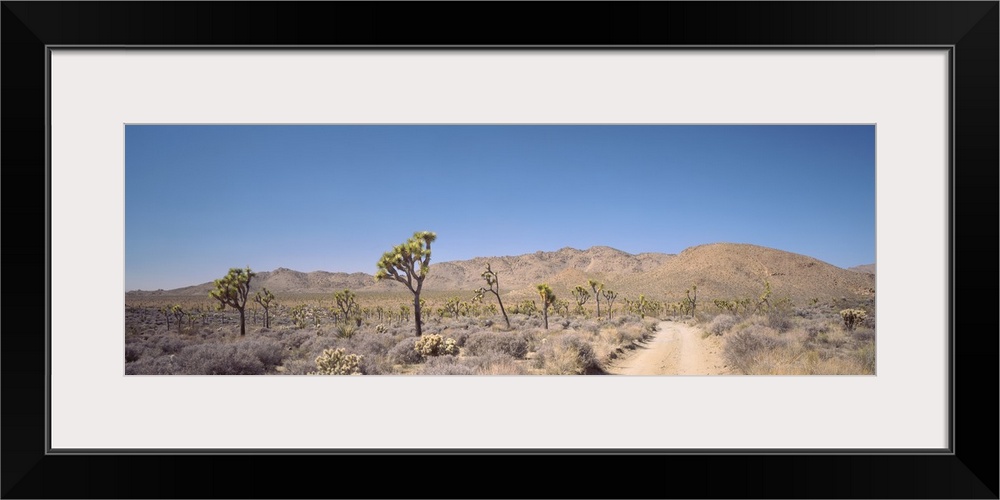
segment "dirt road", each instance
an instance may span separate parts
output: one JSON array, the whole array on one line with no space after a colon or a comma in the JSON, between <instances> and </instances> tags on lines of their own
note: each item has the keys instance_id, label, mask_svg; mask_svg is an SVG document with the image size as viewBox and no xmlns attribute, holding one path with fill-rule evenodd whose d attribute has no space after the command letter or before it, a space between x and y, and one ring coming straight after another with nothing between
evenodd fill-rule
<instances>
[{"instance_id":1,"label":"dirt road","mask_svg":"<svg viewBox=\"0 0 1000 500\"><path fill-rule=\"evenodd\" d=\"M728 373L721 355L722 346L721 337L713 336L703 339L701 329L684 323L671 321L661 321L655 336L628 356L617 360L607 371L612 374L633 375L711 375Z\"/></svg>"}]
</instances>

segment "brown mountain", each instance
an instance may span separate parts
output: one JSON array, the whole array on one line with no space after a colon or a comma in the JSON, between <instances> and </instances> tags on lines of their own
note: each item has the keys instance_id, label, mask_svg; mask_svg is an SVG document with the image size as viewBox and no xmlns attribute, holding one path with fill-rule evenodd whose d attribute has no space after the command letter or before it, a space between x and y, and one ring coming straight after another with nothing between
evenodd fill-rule
<instances>
[{"instance_id":1,"label":"brown mountain","mask_svg":"<svg viewBox=\"0 0 1000 500\"><path fill-rule=\"evenodd\" d=\"M595 247L585 250L566 248L552 252L538 252L518 256L480 257L463 261L432 263L424 291L468 293L486 284L481 277L488 262L499 277L501 292L512 299L533 298L535 284L548 283L560 298L571 299L570 290L577 285L586 286L587 279L594 279L619 292L621 297L634 297L641 293L655 300L679 300L691 285L698 285L698 295L701 299L756 297L763 288L765 279L770 283L774 297L786 296L798 301L816 298L823 300L844 297L856 298L873 294L874 274L843 269L803 255L747 244L718 243L688 248L679 254L646 253L635 255L607 247ZM302 272L281 268L269 272L259 272L252 283L254 290L265 287L276 293L329 293L347 288L357 292L406 291L402 284L390 281L376 283L372 275L361 273ZM128 292L142 294L185 295L207 295L213 288L212 282L199 285L161 292Z\"/></svg>"},{"instance_id":2,"label":"brown mountain","mask_svg":"<svg viewBox=\"0 0 1000 500\"><path fill-rule=\"evenodd\" d=\"M744 297L756 297L763 291L765 280L770 284L774 298L788 297L799 303L815 298L826 300L845 297L858 298L874 295L874 275L846 270L807 256L748 244L717 243L688 248L659 268L649 273L632 275L624 279L619 288L632 293L643 293L662 300L680 300L691 285L697 285L699 298L716 299L732 299Z\"/></svg>"}]
</instances>

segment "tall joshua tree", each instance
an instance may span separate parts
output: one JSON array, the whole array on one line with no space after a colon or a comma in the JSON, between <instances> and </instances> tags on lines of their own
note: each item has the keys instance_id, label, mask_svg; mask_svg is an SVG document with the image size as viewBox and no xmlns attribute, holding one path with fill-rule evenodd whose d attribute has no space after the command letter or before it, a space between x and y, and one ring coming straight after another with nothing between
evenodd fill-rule
<instances>
[{"instance_id":1,"label":"tall joshua tree","mask_svg":"<svg viewBox=\"0 0 1000 500\"><path fill-rule=\"evenodd\" d=\"M593 279L589 279L588 284L593 291L595 296L597 308L597 316L600 320L601 317L600 308L600 301L601 293L604 288L604 284L600 283Z\"/></svg>"},{"instance_id":2,"label":"tall joshua tree","mask_svg":"<svg viewBox=\"0 0 1000 500\"><path fill-rule=\"evenodd\" d=\"M216 289L210 292L210 297L215 299L220 302L218 309L223 311L227 305L232 307L238 311L240 316L240 336L245 335L245 308L249 293L251 278L256 275L248 267L245 269L231 268L226 276L220 279L213 281Z\"/></svg>"},{"instance_id":3,"label":"tall joshua tree","mask_svg":"<svg viewBox=\"0 0 1000 500\"><path fill-rule=\"evenodd\" d=\"M555 303L556 297L550 286L546 284L538 284L537 289L542 302L542 306L545 329L548 329L548 309Z\"/></svg>"},{"instance_id":4,"label":"tall joshua tree","mask_svg":"<svg viewBox=\"0 0 1000 500\"><path fill-rule=\"evenodd\" d=\"M431 251L431 243L436 240L436 233L424 231L415 233L412 237L402 244L394 246L392 250L385 252L377 263L376 281L389 278L404 284L414 296L414 315L417 337L422 335L420 294L424 280L428 274Z\"/></svg>"},{"instance_id":5,"label":"tall joshua tree","mask_svg":"<svg viewBox=\"0 0 1000 500\"><path fill-rule=\"evenodd\" d=\"M494 294L498 300L499 306L505 320L508 330L510 327L510 323L500 297L499 290L498 277L496 272L492 271L489 263L487 263L486 271L483 272L481 276L485 279L489 288L482 287L476 292L478 297L482 297L483 294L488 291Z\"/></svg>"}]
</instances>

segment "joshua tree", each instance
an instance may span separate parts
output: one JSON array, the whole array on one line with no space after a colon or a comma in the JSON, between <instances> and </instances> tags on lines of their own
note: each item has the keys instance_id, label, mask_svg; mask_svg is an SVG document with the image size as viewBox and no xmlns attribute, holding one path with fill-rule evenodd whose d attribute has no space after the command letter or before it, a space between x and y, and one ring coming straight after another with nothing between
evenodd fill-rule
<instances>
[{"instance_id":1,"label":"joshua tree","mask_svg":"<svg viewBox=\"0 0 1000 500\"><path fill-rule=\"evenodd\" d=\"M772 291L768 280L765 280L765 286L763 291L759 297L755 309L755 313L766 313L771 307L771 305L768 298L772 295Z\"/></svg>"},{"instance_id":2,"label":"joshua tree","mask_svg":"<svg viewBox=\"0 0 1000 500\"><path fill-rule=\"evenodd\" d=\"M431 243L436 240L436 234L432 232L415 232L410 239L385 253L377 263L377 271L374 280L379 281L386 278L390 278L406 285L414 296L414 316L417 337L422 335L421 316L421 305L420 294L424 280L428 274L431 251Z\"/></svg>"},{"instance_id":3,"label":"joshua tree","mask_svg":"<svg viewBox=\"0 0 1000 500\"><path fill-rule=\"evenodd\" d=\"M505 320L508 330L510 327L510 323L500 297L498 279L497 273L492 270L489 263L487 263L486 270L481 275L485 280L489 288L482 287L477 290L477 298L481 298L485 292L489 291L496 296L502 314Z\"/></svg>"},{"instance_id":4,"label":"joshua tree","mask_svg":"<svg viewBox=\"0 0 1000 500\"><path fill-rule=\"evenodd\" d=\"M599 320L601 316L600 309L600 300L601 294L604 288L604 285L592 279L588 279L588 284L591 288L595 296L597 308L597 316ZM610 319L610 313L609 316Z\"/></svg>"},{"instance_id":5,"label":"joshua tree","mask_svg":"<svg viewBox=\"0 0 1000 500\"><path fill-rule=\"evenodd\" d=\"M601 285L602 294L605 297L608 311L608 319L610 320L612 317L612 307L615 300L618 296L618 293L612 290L603 290L603 285Z\"/></svg>"},{"instance_id":6,"label":"joshua tree","mask_svg":"<svg viewBox=\"0 0 1000 500\"><path fill-rule=\"evenodd\" d=\"M187 312L183 310L182 306L178 304L179 305L173 305L170 309L170 311L177 320L178 333L181 333L182 329L182 321Z\"/></svg>"},{"instance_id":7,"label":"joshua tree","mask_svg":"<svg viewBox=\"0 0 1000 500\"><path fill-rule=\"evenodd\" d=\"M245 269L231 268L226 276L220 279L215 280L214 283L216 289L210 292L210 297L219 301L218 310L224 310L227 305L235 309L239 312L240 320L240 336L245 335L245 308L249 292L251 278L256 275L248 267Z\"/></svg>"},{"instance_id":8,"label":"joshua tree","mask_svg":"<svg viewBox=\"0 0 1000 500\"><path fill-rule=\"evenodd\" d=\"M692 284L692 287L686 291L687 296L685 300L689 306L691 316L695 317L696 310L697 292L697 286ZM695 294L692 296L692 292Z\"/></svg>"},{"instance_id":9,"label":"joshua tree","mask_svg":"<svg viewBox=\"0 0 1000 500\"><path fill-rule=\"evenodd\" d=\"M538 284L537 289L542 302L542 307L545 329L548 329L548 309L556 301L556 297L549 285L545 284Z\"/></svg>"},{"instance_id":10,"label":"joshua tree","mask_svg":"<svg viewBox=\"0 0 1000 500\"><path fill-rule=\"evenodd\" d=\"M269 309L271 304L275 297L274 297L273 293L263 287L262 290L256 293L254 299L255 302L261 305L264 310L264 328L270 328L269 317Z\"/></svg>"},{"instance_id":11,"label":"joshua tree","mask_svg":"<svg viewBox=\"0 0 1000 500\"><path fill-rule=\"evenodd\" d=\"M576 286L571 292L575 299L577 303L577 307L576 312L580 314L584 314L584 304L588 301L590 297L590 293L586 289L581 286Z\"/></svg>"},{"instance_id":12,"label":"joshua tree","mask_svg":"<svg viewBox=\"0 0 1000 500\"><path fill-rule=\"evenodd\" d=\"M334 297L336 303L343 315L344 321L348 320L352 314L357 314L358 310L358 305L354 294L348 289L342 290L344 291L335 292Z\"/></svg>"}]
</instances>

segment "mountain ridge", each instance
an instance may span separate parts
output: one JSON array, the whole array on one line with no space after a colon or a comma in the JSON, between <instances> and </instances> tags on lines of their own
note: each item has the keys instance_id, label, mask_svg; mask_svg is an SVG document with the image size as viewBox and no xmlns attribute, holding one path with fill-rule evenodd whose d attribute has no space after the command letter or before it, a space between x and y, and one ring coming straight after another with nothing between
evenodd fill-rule
<instances>
[{"instance_id":1,"label":"mountain ridge","mask_svg":"<svg viewBox=\"0 0 1000 500\"><path fill-rule=\"evenodd\" d=\"M466 260L432 263L423 290L440 292L449 291L468 294L486 284L481 275L488 263L498 275L501 293L514 299L533 298L535 284L546 282L563 298L570 298L569 291L576 286L587 286L587 279L596 279L627 297L641 293L653 299L667 300L680 299L691 285L698 286L699 296L711 299L758 295L767 280L775 297L787 296L794 299L819 298L863 297L873 295L875 275L865 265L846 270L808 256L761 246L739 243L710 243L690 247L677 254L650 252L632 254L607 246L594 246L584 250L567 247L554 251L543 251L513 256L476 257ZM316 293L332 293L346 288L356 292L405 292L405 285L389 280L376 282L373 275L361 272L350 273L322 271L302 272L279 266L276 270L258 272L251 284L252 291L265 287L277 294ZM211 281L201 284L161 291L128 291L125 296L161 295L205 296L215 287Z\"/></svg>"}]
</instances>

